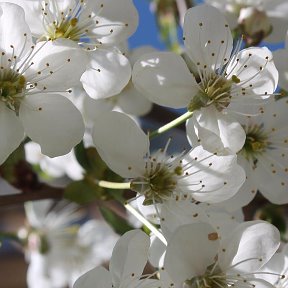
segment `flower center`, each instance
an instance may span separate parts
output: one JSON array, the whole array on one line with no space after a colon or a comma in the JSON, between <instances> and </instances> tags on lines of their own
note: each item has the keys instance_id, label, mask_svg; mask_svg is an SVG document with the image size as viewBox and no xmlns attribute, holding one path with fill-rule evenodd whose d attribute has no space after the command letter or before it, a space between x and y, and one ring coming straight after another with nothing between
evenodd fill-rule
<instances>
[{"instance_id":1,"label":"flower center","mask_svg":"<svg viewBox=\"0 0 288 288\"><path fill-rule=\"evenodd\" d=\"M168 200L172 196L173 192L176 187L177 183L177 176L182 175L182 168L179 166L173 169L171 169L164 164L158 163L152 161L147 163L146 168L146 174L142 177L136 178L132 181L131 185L131 189L145 196L145 201L144 199L143 205L150 205L156 203L163 203L163 200Z\"/></svg>"},{"instance_id":2,"label":"flower center","mask_svg":"<svg viewBox=\"0 0 288 288\"><path fill-rule=\"evenodd\" d=\"M19 101L22 96L23 98L23 95L26 89L26 80L24 76L11 69L5 69L1 71L0 76L0 96L2 101L11 109L15 111L19 108Z\"/></svg>"},{"instance_id":3,"label":"flower center","mask_svg":"<svg viewBox=\"0 0 288 288\"><path fill-rule=\"evenodd\" d=\"M75 41L79 41L82 33L81 32L78 26L77 27L78 20L77 18L67 19L63 18L59 23L55 21L47 27L47 34L46 38L48 38L54 40L60 38L65 38L70 39Z\"/></svg>"},{"instance_id":4,"label":"flower center","mask_svg":"<svg viewBox=\"0 0 288 288\"><path fill-rule=\"evenodd\" d=\"M201 82L199 84L200 88L200 92L193 98L188 107L188 110L191 111L197 110L203 107L206 107L212 104L214 104L217 110L221 111L225 108L230 104L231 94L230 96L231 87L233 83L237 83L239 79L235 76L228 80L222 76L215 73L204 78L207 79L201 79Z\"/></svg>"},{"instance_id":5,"label":"flower center","mask_svg":"<svg viewBox=\"0 0 288 288\"><path fill-rule=\"evenodd\" d=\"M215 269L215 264L214 264L210 266L209 266L206 271L204 275L200 276L193 277L192 279L188 280L185 281L184 286L186 288L220 288L218 287L224 288L228 287L227 282L226 276L217 265Z\"/></svg>"},{"instance_id":6,"label":"flower center","mask_svg":"<svg viewBox=\"0 0 288 288\"><path fill-rule=\"evenodd\" d=\"M268 134L264 132L263 125L259 125L255 124L253 125L245 126L243 127L246 132L246 138L245 143L241 151L239 152L248 160L252 160L257 162L257 155L261 154L267 150L265 149L269 148Z\"/></svg>"},{"instance_id":7,"label":"flower center","mask_svg":"<svg viewBox=\"0 0 288 288\"><path fill-rule=\"evenodd\" d=\"M66 38L78 42L89 33L89 29L93 21L93 17L90 15L84 19L82 19L79 24L80 15L85 8L86 4L84 0L78 1L70 6L63 8L56 0L52 0L43 2L42 10L43 22L44 28L46 32L42 37L42 39L53 40L61 38Z\"/></svg>"}]
</instances>

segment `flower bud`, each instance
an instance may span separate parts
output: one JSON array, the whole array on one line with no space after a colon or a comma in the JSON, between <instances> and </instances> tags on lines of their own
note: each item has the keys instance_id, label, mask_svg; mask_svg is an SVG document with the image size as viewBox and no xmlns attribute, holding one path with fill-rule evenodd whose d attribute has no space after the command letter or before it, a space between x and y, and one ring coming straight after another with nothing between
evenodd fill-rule
<instances>
[{"instance_id":1,"label":"flower bud","mask_svg":"<svg viewBox=\"0 0 288 288\"><path fill-rule=\"evenodd\" d=\"M265 11L258 10L257 8L253 7L249 7L245 8L242 8L238 19L238 23L241 29L243 34L247 37L247 43L250 45L255 45L259 44L262 40L270 34L272 30L272 27L268 17Z\"/></svg>"}]
</instances>

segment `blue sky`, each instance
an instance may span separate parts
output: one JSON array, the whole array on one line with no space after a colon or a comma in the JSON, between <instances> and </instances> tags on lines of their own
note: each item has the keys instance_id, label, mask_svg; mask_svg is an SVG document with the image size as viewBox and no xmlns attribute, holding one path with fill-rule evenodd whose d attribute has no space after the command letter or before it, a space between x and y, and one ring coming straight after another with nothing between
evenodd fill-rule
<instances>
[{"instance_id":1,"label":"blue sky","mask_svg":"<svg viewBox=\"0 0 288 288\"><path fill-rule=\"evenodd\" d=\"M145 45L151 45L161 50L165 50L165 46L162 42L158 33L157 27L154 15L150 12L149 5L149 0L134 0L135 5L139 13L139 24L138 28L136 32L129 40L130 48L133 48Z\"/></svg>"},{"instance_id":2,"label":"blue sky","mask_svg":"<svg viewBox=\"0 0 288 288\"><path fill-rule=\"evenodd\" d=\"M139 25L137 31L131 36L129 40L129 44L130 48L134 48L145 45L150 45L160 50L165 50L166 48L164 44L161 40L160 36L157 29L157 25L155 20L155 16L151 12L149 6L149 0L134 0L134 3L139 13ZM271 45L267 45L267 43L263 43L263 46L268 46L272 51L284 47L284 43L277 44Z\"/></svg>"}]
</instances>

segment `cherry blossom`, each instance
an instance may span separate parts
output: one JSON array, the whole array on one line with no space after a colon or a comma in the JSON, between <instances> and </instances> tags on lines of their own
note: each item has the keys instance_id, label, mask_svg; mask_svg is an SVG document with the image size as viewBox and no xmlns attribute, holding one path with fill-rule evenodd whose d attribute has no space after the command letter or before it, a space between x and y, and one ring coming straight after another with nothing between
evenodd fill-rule
<instances>
[{"instance_id":1,"label":"cherry blossom","mask_svg":"<svg viewBox=\"0 0 288 288\"><path fill-rule=\"evenodd\" d=\"M244 287L273 287L270 283L258 278L254 273L258 271L271 258L278 248L280 244L280 236L278 231L273 225L260 221L251 221L240 224L233 229L228 237L222 237L222 235L216 232L214 228L208 224L198 223L184 225L178 228L172 236L168 244L164 264L164 268L170 277L173 285L184 285L190 287L225 287L233 285Z\"/></svg>"},{"instance_id":2,"label":"cherry blossom","mask_svg":"<svg viewBox=\"0 0 288 288\"><path fill-rule=\"evenodd\" d=\"M148 137L137 125L133 120L124 114L117 112L111 112L101 116L101 121L95 121L92 135L94 143L101 157L112 170L124 178L131 178L131 189L145 196L144 203L149 204L161 203L173 197L180 198L184 197L189 198L191 197L198 201L213 203L220 202L233 196L238 190L245 180L245 174L238 164L235 155L220 156L207 152L200 146L187 152L185 151L177 155L166 155L167 150L170 140L167 143L166 147L150 154ZM104 120L105 126L102 125Z\"/></svg>"},{"instance_id":3,"label":"cherry blossom","mask_svg":"<svg viewBox=\"0 0 288 288\"><path fill-rule=\"evenodd\" d=\"M111 259L108 272L104 267L97 267L81 276L74 284L73 288L96 288L109 287L122 288L145 287L159 287L159 281L155 279L140 279L148 258L148 251L150 243L149 237L143 232L139 230L134 230L125 233L116 244L113 250Z\"/></svg>"},{"instance_id":4,"label":"cherry blossom","mask_svg":"<svg viewBox=\"0 0 288 288\"><path fill-rule=\"evenodd\" d=\"M0 3L0 20L1 24L0 32L2 36L0 41L1 59L0 82L0 109L1 113L0 130L2 134L0 142L0 163L4 162L7 157L16 149L24 138L25 134L40 145L43 153L51 157L67 154L81 139L84 133L84 126L81 114L69 100L57 93L63 92L78 81L86 66L86 57L82 51L69 43L63 41L61 47L51 41L33 44L29 28L25 22L23 9L12 3Z\"/></svg>"},{"instance_id":5,"label":"cherry blossom","mask_svg":"<svg viewBox=\"0 0 288 288\"><path fill-rule=\"evenodd\" d=\"M245 113L252 114L259 113L259 106L274 93L278 82L278 74L272 59L272 53L266 48L250 48L240 51L241 40L233 50L232 37L228 24L224 17L216 8L206 5L200 5L188 10L185 17L184 28L184 42L190 62L188 67L183 58L175 54L168 52L161 53L157 52L142 56L133 67L133 81L137 89L143 92L152 101L160 105L176 108L187 107L188 111L193 111L193 117L187 121L187 134L193 146L200 144L208 151L226 153L235 153L241 149L244 144L245 138L244 130L234 117L234 113ZM194 77L189 69L193 65L191 70L196 72Z\"/></svg>"},{"instance_id":6,"label":"cherry blossom","mask_svg":"<svg viewBox=\"0 0 288 288\"><path fill-rule=\"evenodd\" d=\"M25 205L26 216L28 221L28 225L19 231L19 236L27 242L26 253L26 257L29 262L29 266L27 274L27 281L29 288L38 287L41 282L41 287L53 287L62 288L69 284L70 288L74 282L80 275L107 260L111 257L111 251L116 242L118 237L105 222L98 220L90 220L81 225L76 223L83 218L84 214L80 212L77 206L72 204L68 205L60 202L54 206L51 200L43 200L42 201L28 202Z\"/></svg>"}]
</instances>

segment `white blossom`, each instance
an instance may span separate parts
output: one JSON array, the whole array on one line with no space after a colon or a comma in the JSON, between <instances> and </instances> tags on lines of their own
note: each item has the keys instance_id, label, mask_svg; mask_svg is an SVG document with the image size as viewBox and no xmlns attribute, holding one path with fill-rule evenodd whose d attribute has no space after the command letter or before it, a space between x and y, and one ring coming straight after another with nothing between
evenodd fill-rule
<instances>
[{"instance_id":1,"label":"white blossom","mask_svg":"<svg viewBox=\"0 0 288 288\"><path fill-rule=\"evenodd\" d=\"M143 232L139 230L131 230L133 231L126 232L119 240L114 247L111 260L109 266L109 272L103 267L97 267L83 275L75 282L74 288L109 288L113 287L118 288L153 287L159 287L158 280L140 279L144 268L147 262L149 245L150 244L149 237Z\"/></svg>"},{"instance_id":2,"label":"white blossom","mask_svg":"<svg viewBox=\"0 0 288 288\"><path fill-rule=\"evenodd\" d=\"M60 46L53 42L42 42L32 45L31 33L24 19L24 11L19 6L9 3L0 3L0 32L2 36L0 42L1 59L0 82L0 129L1 133L0 148L0 163L4 162L9 155L17 148L23 139L25 134L40 145L43 153L51 157L67 154L83 137L84 129L83 119L80 113L66 97L61 96L58 92L63 92L70 87L71 83L77 83L86 66L86 58L82 51L69 43L62 41Z\"/></svg>"},{"instance_id":3,"label":"white blossom","mask_svg":"<svg viewBox=\"0 0 288 288\"><path fill-rule=\"evenodd\" d=\"M133 81L137 89L143 92L152 101L158 104L174 108L187 107L188 111L193 111L193 116L187 122L187 134L193 146L200 144L210 152L235 153L241 149L245 140L245 134L243 129L233 116L235 112L252 114L259 113L259 105L263 104L267 98L273 94L278 82L278 74L272 59L272 53L266 48L250 48L240 51L241 40L233 50L231 33L227 22L222 14L217 9L207 5L201 5L188 10L185 17L184 28L184 42L187 54L196 73L194 78L182 57L169 52L147 54L140 58L133 67Z\"/></svg>"},{"instance_id":4,"label":"white blossom","mask_svg":"<svg viewBox=\"0 0 288 288\"><path fill-rule=\"evenodd\" d=\"M246 197L246 205L252 200L258 189L263 196L273 203L280 204L288 203L288 188L287 175L288 171L287 162L288 140L288 136L287 119L286 121L288 101L284 98L279 100L270 102L264 107L260 115L252 118L248 117L240 120L246 133L246 139L244 147L239 153L241 164L246 170L247 180L239 192L243 194L242 198ZM240 199L237 200L241 203Z\"/></svg>"},{"instance_id":5,"label":"white blossom","mask_svg":"<svg viewBox=\"0 0 288 288\"><path fill-rule=\"evenodd\" d=\"M131 0L120 0L116 1L110 0L56 0L43 1L33 0L16 0L2 1L0 2L11 2L22 6L25 11L27 21L34 37L38 39L54 39L66 38L81 44L87 43L92 45L115 44L127 39L135 30L138 24L138 14Z\"/></svg>"},{"instance_id":6,"label":"white blossom","mask_svg":"<svg viewBox=\"0 0 288 288\"><path fill-rule=\"evenodd\" d=\"M118 237L105 222L98 220L90 220L81 225L76 223L85 215L78 210L77 206L72 204L66 205L60 202L53 206L51 200L41 200L43 201L29 202L25 204L25 209L28 222L28 226L19 231L19 236L27 241L26 257L29 262L29 266L27 274L27 281L29 288L39 287L40 282L43 287L54 288L62 288L68 285L71 287L75 280L82 274L110 258L112 248L117 241Z\"/></svg>"},{"instance_id":7,"label":"white blossom","mask_svg":"<svg viewBox=\"0 0 288 288\"><path fill-rule=\"evenodd\" d=\"M178 198L192 198L197 201L207 202L211 203L220 202L231 197L236 193L245 180L245 174L238 164L235 155L220 156L207 152L200 146L187 152L185 151L175 156L166 154L170 139L167 143L166 147L150 154L149 147L150 143L147 135L126 115L118 112L111 112L101 116L101 121L95 121L92 136L98 152L109 168L122 177L131 179L131 189L145 196L145 204L161 203L173 197Z\"/></svg>"},{"instance_id":8,"label":"white blossom","mask_svg":"<svg viewBox=\"0 0 288 288\"><path fill-rule=\"evenodd\" d=\"M257 278L257 271L271 258L278 248L280 244L280 237L279 232L273 225L260 221L251 221L240 224L233 229L228 237L222 237L210 224L198 223L190 224L179 227L172 236L168 244L164 264L164 268L170 277L174 285L179 286L202 288L203 287L225 287L229 286L244 287L273 287L269 283Z\"/></svg>"}]
</instances>

